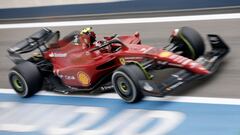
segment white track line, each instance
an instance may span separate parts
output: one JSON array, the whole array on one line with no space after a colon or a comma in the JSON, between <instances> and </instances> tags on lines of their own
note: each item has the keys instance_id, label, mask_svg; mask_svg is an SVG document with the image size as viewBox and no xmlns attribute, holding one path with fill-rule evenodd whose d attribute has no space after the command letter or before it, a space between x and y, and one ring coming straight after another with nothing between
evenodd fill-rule
<instances>
[{"instance_id":1,"label":"white track line","mask_svg":"<svg viewBox=\"0 0 240 135\"><path fill-rule=\"evenodd\" d=\"M144 23L148 23L167 22L174 22L191 21L195 21L212 20L216 20L235 19L240 19L240 13L230 13L228 14L219 14L199 15L180 16L162 17L142 18L136 18L116 19L112 19L98 20L94 20L74 21L68 21L50 22L46 22L30 23L26 23L6 24L0 24L0 29L5 29L24 28L29 28L48 27L57 27L74 26L78 26L101 25L120 24L125 24Z\"/></svg>"},{"instance_id":2,"label":"white track line","mask_svg":"<svg viewBox=\"0 0 240 135\"><path fill-rule=\"evenodd\" d=\"M89 4L106 3L110 3L124 1L130 1L128 0L66 0L68 1L64 0L21 0L21 2L18 1L20 0L9 0L7 1L1 1L0 9L17 8L35 7L53 6L66 5L83 4Z\"/></svg>"},{"instance_id":3,"label":"white track line","mask_svg":"<svg viewBox=\"0 0 240 135\"><path fill-rule=\"evenodd\" d=\"M213 104L232 105L240 105L240 99L232 98L224 98L206 97L199 97L181 96L167 96L163 98L159 97L147 97L143 99L146 101L166 101L175 102L192 103L196 103ZM97 98L116 99L121 99L117 94L113 93L104 94L98 95L65 95L52 92L40 91L42 92L37 93L37 95L47 96L51 96L68 97L77 97L82 98L80 97ZM0 94L17 94L11 89L0 89Z\"/></svg>"}]
</instances>

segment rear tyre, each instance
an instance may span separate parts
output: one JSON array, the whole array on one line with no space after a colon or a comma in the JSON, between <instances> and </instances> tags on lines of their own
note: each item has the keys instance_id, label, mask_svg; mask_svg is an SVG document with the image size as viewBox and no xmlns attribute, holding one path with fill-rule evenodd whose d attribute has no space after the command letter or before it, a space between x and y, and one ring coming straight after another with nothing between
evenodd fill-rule
<instances>
[{"instance_id":1,"label":"rear tyre","mask_svg":"<svg viewBox=\"0 0 240 135\"><path fill-rule=\"evenodd\" d=\"M41 89L43 81L41 74L36 65L30 62L24 62L22 63L21 63L12 68L9 74L9 81L13 89L22 97L29 97L33 95L39 91Z\"/></svg>"},{"instance_id":2,"label":"rear tyre","mask_svg":"<svg viewBox=\"0 0 240 135\"><path fill-rule=\"evenodd\" d=\"M146 80L145 74L144 74L142 70L138 65L134 64L128 64L130 65L126 65L122 66L115 71L112 76L112 83L117 94L126 102L132 103L140 101L144 96L142 92L141 93L141 88L138 82L140 80Z\"/></svg>"},{"instance_id":3,"label":"rear tyre","mask_svg":"<svg viewBox=\"0 0 240 135\"><path fill-rule=\"evenodd\" d=\"M205 45L203 39L199 33L195 30L193 28L187 27L183 27L179 29L178 28L177 34L173 36L170 42L174 44L174 45L178 47L175 51L181 51L184 53L180 54L188 58L194 59L194 60L198 58L198 57L203 55L205 50Z\"/></svg>"}]
</instances>

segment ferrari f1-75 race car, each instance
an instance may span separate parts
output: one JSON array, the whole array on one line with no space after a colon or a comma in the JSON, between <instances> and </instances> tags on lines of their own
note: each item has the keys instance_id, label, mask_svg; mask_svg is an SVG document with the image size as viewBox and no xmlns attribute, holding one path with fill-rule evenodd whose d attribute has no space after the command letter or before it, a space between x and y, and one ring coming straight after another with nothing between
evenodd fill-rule
<instances>
[{"instance_id":1,"label":"ferrari f1-75 race car","mask_svg":"<svg viewBox=\"0 0 240 135\"><path fill-rule=\"evenodd\" d=\"M96 35L89 27L81 31L75 31L59 40L60 32L44 28L13 46L8 49L9 57L16 65L10 70L9 77L10 84L17 93L23 97L29 97L33 95L37 92L42 89L59 92L68 93L83 91L88 92L102 92L110 90L114 90L125 102L135 102L140 101L145 95L157 96L161 97L171 92L176 88L184 84L193 80L209 76L216 71L224 56L229 52L229 48L223 40L218 35L210 34L207 37L212 48L211 51L205 52L205 45L203 40L199 33L190 27L184 27L174 30L170 37L169 44L162 48L159 48L143 44L142 43L138 32L132 35L117 35L105 37L101 40L95 41ZM153 71L166 69L167 68L179 68L176 72L169 75L169 77L160 82L154 79Z\"/></svg>"}]
</instances>

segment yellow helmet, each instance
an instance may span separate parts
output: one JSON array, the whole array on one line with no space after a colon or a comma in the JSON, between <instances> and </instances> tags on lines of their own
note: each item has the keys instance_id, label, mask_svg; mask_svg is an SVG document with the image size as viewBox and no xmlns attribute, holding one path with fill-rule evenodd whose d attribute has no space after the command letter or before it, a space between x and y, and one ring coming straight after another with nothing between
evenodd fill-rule
<instances>
[{"instance_id":1,"label":"yellow helmet","mask_svg":"<svg viewBox=\"0 0 240 135\"><path fill-rule=\"evenodd\" d=\"M96 40L96 34L92 31L92 27L86 27L88 28L84 28L80 33L80 36L83 36L84 35L89 37L90 39L91 44L93 44Z\"/></svg>"},{"instance_id":2,"label":"yellow helmet","mask_svg":"<svg viewBox=\"0 0 240 135\"><path fill-rule=\"evenodd\" d=\"M81 30L80 34L86 34L92 32L92 27L88 27L84 28L83 30Z\"/></svg>"}]
</instances>

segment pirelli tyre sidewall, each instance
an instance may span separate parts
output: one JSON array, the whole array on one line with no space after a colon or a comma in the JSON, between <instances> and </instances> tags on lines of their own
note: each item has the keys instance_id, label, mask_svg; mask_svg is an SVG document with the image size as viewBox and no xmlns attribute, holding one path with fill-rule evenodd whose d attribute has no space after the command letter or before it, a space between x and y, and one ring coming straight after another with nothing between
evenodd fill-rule
<instances>
[{"instance_id":1,"label":"pirelli tyre sidewall","mask_svg":"<svg viewBox=\"0 0 240 135\"><path fill-rule=\"evenodd\" d=\"M130 64L128 65L124 65L119 68L113 73L112 77L112 81L114 88L115 91L125 102L132 103L140 101L144 96L142 92L141 93L141 88L138 82L140 80L146 80L146 78L143 71L142 70L138 65L134 64Z\"/></svg>"},{"instance_id":2,"label":"pirelli tyre sidewall","mask_svg":"<svg viewBox=\"0 0 240 135\"><path fill-rule=\"evenodd\" d=\"M41 89L43 81L41 74L36 65L30 62L26 61L26 62L21 63L12 68L9 73L9 81L13 89L22 97L29 97L33 95Z\"/></svg>"}]
</instances>

